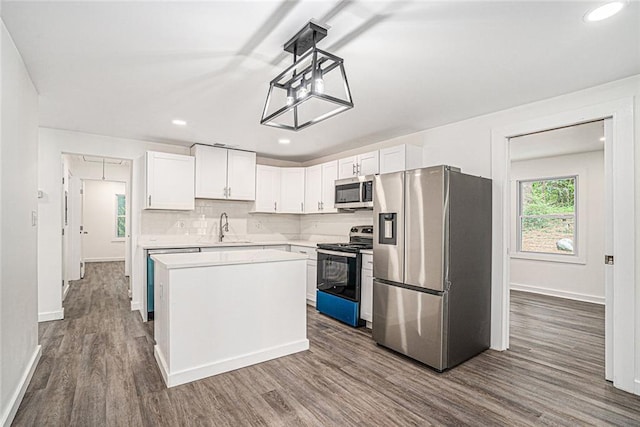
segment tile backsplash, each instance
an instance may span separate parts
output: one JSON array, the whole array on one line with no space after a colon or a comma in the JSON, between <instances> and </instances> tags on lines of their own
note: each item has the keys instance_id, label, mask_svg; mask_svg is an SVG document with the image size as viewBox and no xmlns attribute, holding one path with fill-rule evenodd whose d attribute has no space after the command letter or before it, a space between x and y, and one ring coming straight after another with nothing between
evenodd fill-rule
<instances>
[{"instance_id":1,"label":"tile backsplash","mask_svg":"<svg viewBox=\"0 0 640 427\"><path fill-rule=\"evenodd\" d=\"M224 232L228 240L269 240L298 239L300 225L297 215L252 214L253 202L242 202L196 199L195 210L191 211L158 211L146 210L142 212L141 230L143 235L153 235L196 236L214 240L218 237L220 215L224 212L228 214L229 232Z\"/></svg>"},{"instance_id":2,"label":"tile backsplash","mask_svg":"<svg viewBox=\"0 0 640 427\"><path fill-rule=\"evenodd\" d=\"M250 213L254 206L253 202L226 201L202 199L196 199L194 211L162 211L146 210L142 212L141 226L142 236L195 236L200 239L215 240L218 236L220 215L225 211L229 219L229 232L224 232L228 240L241 240L245 239L253 241L292 240L347 241L350 227L354 225L372 224L372 211L360 211L352 213L300 215Z\"/></svg>"}]
</instances>

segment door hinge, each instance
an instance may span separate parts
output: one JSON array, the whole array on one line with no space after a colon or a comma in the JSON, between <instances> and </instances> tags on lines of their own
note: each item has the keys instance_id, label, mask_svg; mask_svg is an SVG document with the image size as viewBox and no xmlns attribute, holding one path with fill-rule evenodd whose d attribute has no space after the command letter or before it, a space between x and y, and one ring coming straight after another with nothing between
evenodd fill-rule
<instances>
[{"instance_id":1,"label":"door hinge","mask_svg":"<svg viewBox=\"0 0 640 427\"><path fill-rule=\"evenodd\" d=\"M62 184L66 183L65 182L65 178L63 176L62 178Z\"/></svg>"},{"instance_id":2,"label":"door hinge","mask_svg":"<svg viewBox=\"0 0 640 427\"><path fill-rule=\"evenodd\" d=\"M65 234L64 228L62 228L62 236L66 235Z\"/></svg>"},{"instance_id":3,"label":"door hinge","mask_svg":"<svg viewBox=\"0 0 640 427\"><path fill-rule=\"evenodd\" d=\"M80 189L80 195L83 195L83 189Z\"/></svg>"},{"instance_id":4,"label":"door hinge","mask_svg":"<svg viewBox=\"0 0 640 427\"><path fill-rule=\"evenodd\" d=\"M610 265L614 265L614 256L612 255L605 255L605 264Z\"/></svg>"}]
</instances>

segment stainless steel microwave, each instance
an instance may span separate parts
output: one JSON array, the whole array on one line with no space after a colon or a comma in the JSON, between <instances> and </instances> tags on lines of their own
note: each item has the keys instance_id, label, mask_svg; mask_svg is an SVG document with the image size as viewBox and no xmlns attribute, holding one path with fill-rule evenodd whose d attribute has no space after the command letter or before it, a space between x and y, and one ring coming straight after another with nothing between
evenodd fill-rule
<instances>
[{"instance_id":1,"label":"stainless steel microwave","mask_svg":"<svg viewBox=\"0 0 640 427\"><path fill-rule=\"evenodd\" d=\"M343 179L335 181L335 207L339 209L373 209L373 174L366 176L361 176Z\"/></svg>"}]
</instances>

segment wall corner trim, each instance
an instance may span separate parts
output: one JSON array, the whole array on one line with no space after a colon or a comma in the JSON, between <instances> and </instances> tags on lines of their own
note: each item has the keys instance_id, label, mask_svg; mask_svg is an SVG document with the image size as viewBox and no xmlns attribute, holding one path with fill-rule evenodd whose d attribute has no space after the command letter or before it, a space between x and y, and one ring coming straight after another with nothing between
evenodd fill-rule
<instances>
[{"instance_id":1,"label":"wall corner trim","mask_svg":"<svg viewBox=\"0 0 640 427\"><path fill-rule=\"evenodd\" d=\"M28 386L32 378L39 361L42 354L42 349L41 345L37 345L27 367L20 380L20 385L12 395L6 410L2 415L0 424L4 427L10 426L17 412L21 402L26 392Z\"/></svg>"}]
</instances>

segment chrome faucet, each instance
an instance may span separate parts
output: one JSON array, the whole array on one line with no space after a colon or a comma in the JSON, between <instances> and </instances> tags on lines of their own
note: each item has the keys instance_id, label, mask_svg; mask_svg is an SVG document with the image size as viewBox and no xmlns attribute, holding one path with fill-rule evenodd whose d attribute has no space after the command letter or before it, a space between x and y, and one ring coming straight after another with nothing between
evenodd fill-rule
<instances>
[{"instance_id":1,"label":"chrome faucet","mask_svg":"<svg viewBox=\"0 0 640 427\"><path fill-rule=\"evenodd\" d=\"M219 242L222 242L224 237L224 231L229 232L228 216L226 212L224 212L220 215L219 226L219 234L218 239L219 237ZM222 222L224 216L225 220L225 224L223 226Z\"/></svg>"}]
</instances>

